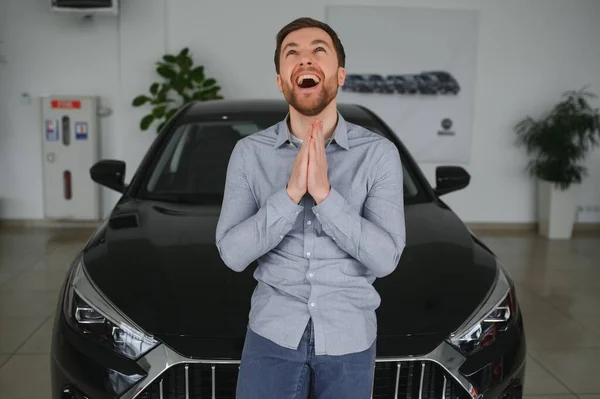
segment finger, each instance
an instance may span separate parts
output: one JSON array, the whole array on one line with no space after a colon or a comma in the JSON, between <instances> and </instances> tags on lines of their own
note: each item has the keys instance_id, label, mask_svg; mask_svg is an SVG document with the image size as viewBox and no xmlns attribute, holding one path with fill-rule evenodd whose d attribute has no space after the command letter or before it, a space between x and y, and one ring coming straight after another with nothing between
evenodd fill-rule
<instances>
[{"instance_id":1,"label":"finger","mask_svg":"<svg viewBox=\"0 0 600 399\"><path fill-rule=\"evenodd\" d=\"M324 122L320 121L319 126L319 141L318 145L319 149L319 154L320 156L324 156L324 143L325 141L324 138L323 123Z\"/></svg>"},{"instance_id":2,"label":"finger","mask_svg":"<svg viewBox=\"0 0 600 399\"><path fill-rule=\"evenodd\" d=\"M320 147L324 147L324 141L325 143L324 134L323 125L322 120L319 125L319 141Z\"/></svg>"},{"instance_id":3,"label":"finger","mask_svg":"<svg viewBox=\"0 0 600 399\"><path fill-rule=\"evenodd\" d=\"M306 140L307 144L307 146L305 154L303 157L304 162L303 160L306 174L310 169L310 165L314 160L314 156L311 151L310 148L310 144L309 140Z\"/></svg>"},{"instance_id":4,"label":"finger","mask_svg":"<svg viewBox=\"0 0 600 399\"><path fill-rule=\"evenodd\" d=\"M314 137L316 133L317 127L318 129L317 120L313 120L310 125L309 129L309 133L308 135L309 137L312 136Z\"/></svg>"},{"instance_id":5,"label":"finger","mask_svg":"<svg viewBox=\"0 0 600 399\"><path fill-rule=\"evenodd\" d=\"M308 143L308 138L309 137L305 138L302 144L302 147L303 149L308 146L309 142Z\"/></svg>"},{"instance_id":6,"label":"finger","mask_svg":"<svg viewBox=\"0 0 600 399\"><path fill-rule=\"evenodd\" d=\"M310 130L309 128L309 133L307 133L306 137L305 137L301 146L301 150L305 150L309 145L309 141L308 139L310 136Z\"/></svg>"},{"instance_id":7,"label":"finger","mask_svg":"<svg viewBox=\"0 0 600 399\"><path fill-rule=\"evenodd\" d=\"M309 158L310 148L310 141L311 140L307 139L304 142L302 148L303 146L302 152L303 152L302 156L304 159L308 159Z\"/></svg>"}]
</instances>

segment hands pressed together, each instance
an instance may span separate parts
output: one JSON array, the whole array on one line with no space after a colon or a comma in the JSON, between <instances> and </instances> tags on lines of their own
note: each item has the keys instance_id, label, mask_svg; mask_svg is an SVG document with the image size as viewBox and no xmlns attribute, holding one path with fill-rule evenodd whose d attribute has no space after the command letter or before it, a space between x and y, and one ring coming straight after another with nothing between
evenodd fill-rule
<instances>
[{"instance_id":1,"label":"hands pressed together","mask_svg":"<svg viewBox=\"0 0 600 399\"><path fill-rule=\"evenodd\" d=\"M308 191L318 205L329 196L331 186L328 177L328 168L325 149L325 141L322 121L316 119L311 125L309 132L304 141L295 161L293 169L287 187L288 194L295 203L299 202L306 192Z\"/></svg>"}]
</instances>

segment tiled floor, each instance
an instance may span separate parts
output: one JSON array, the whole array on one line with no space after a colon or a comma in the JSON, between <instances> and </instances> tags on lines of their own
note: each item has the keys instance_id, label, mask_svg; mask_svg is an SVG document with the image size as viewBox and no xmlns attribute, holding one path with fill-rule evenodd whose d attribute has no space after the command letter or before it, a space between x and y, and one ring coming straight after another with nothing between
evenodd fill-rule
<instances>
[{"instance_id":1,"label":"tiled floor","mask_svg":"<svg viewBox=\"0 0 600 399\"><path fill-rule=\"evenodd\" d=\"M516 281L519 299L524 313L528 339L528 369L526 383L526 394L531 397L556 399L571 398L600 399L600 236L578 236L569 241L548 241L533 234L505 235L482 234L482 238L497 252ZM49 348L52 323L59 288L72 258L88 238L91 230L25 230L0 228L0 399L49 399Z\"/></svg>"}]
</instances>

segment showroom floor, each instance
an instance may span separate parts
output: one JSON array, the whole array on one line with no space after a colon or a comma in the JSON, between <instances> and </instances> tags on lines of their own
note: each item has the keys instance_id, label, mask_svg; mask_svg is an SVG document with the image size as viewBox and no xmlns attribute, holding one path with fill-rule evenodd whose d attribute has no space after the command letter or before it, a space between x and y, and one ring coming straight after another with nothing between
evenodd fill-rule
<instances>
[{"instance_id":1,"label":"showroom floor","mask_svg":"<svg viewBox=\"0 0 600 399\"><path fill-rule=\"evenodd\" d=\"M518 286L518 295L524 314L528 340L528 369L525 394L537 397L600 399L600 286L600 236L577 236L572 241L551 242L529 233L509 235L482 235L483 239L495 250L510 270ZM29 230L0 228L0 399L38 399L49 398L49 344L58 291L71 260L88 238L90 230Z\"/></svg>"}]
</instances>

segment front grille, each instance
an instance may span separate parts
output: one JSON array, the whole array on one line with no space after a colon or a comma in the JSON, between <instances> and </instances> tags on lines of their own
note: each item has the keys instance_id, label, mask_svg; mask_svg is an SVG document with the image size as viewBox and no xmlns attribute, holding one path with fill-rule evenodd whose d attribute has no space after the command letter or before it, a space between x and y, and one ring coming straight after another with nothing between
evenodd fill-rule
<instances>
[{"instance_id":1,"label":"front grille","mask_svg":"<svg viewBox=\"0 0 600 399\"><path fill-rule=\"evenodd\" d=\"M450 399L469 398L468 394L452 377L447 374L443 368L436 363L427 361L407 361L399 362L383 362L377 363L373 391L373 399L394 399L398 398L409 399L436 399L441 398Z\"/></svg>"},{"instance_id":2,"label":"front grille","mask_svg":"<svg viewBox=\"0 0 600 399\"><path fill-rule=\"evenodd\" d=\"M468 393L436 363L427 361L419 361L389 362L385 361L376 364L372 399L456 399L469 398ZM167 370L137 398L142 399L235 399L236 384L239 364L180 364Z\"/></svg>"},{"instance_id":3,"label":"front grille","mask_svg":"<svg viewBox=\"0 0 600 399\"><path fill-rule=\"evenodd\" d=\"M236 385L239 368L239 364L181 364L168 369L151 385L138 397L144 399L235 399Z\"/></svg>"}]
</instances>

